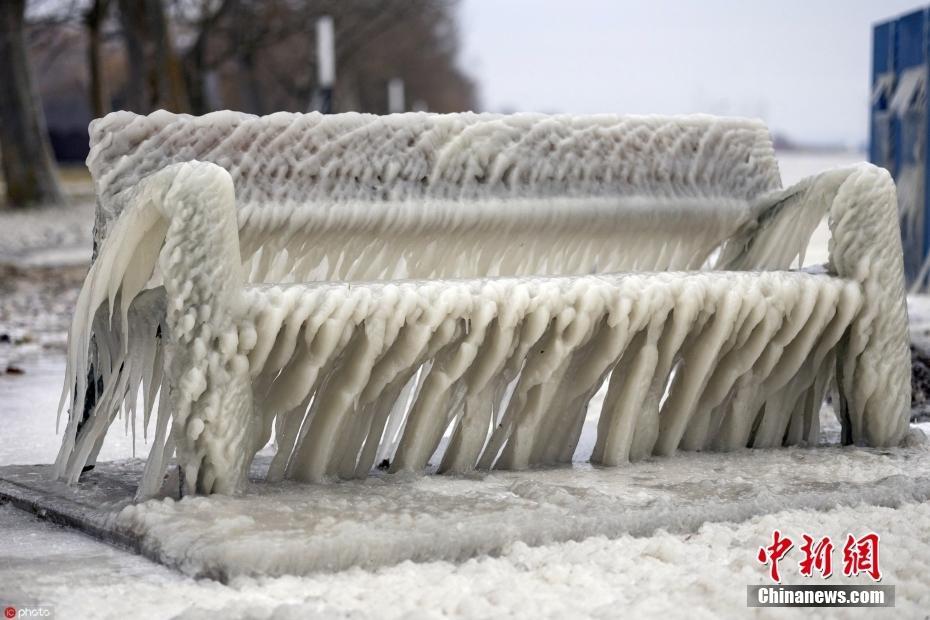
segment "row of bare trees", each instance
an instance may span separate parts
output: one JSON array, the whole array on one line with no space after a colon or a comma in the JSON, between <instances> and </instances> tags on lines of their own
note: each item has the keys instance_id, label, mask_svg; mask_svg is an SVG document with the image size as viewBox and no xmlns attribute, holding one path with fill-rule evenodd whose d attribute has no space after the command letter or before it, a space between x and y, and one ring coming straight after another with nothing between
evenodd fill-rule
<instances>
[{"instance_id":1,"label":"row of bare trees","mask_svg":"<svg viewBox=\"0 0 930 620\"><path fill-rule=\"evenodd\" d=\"M0 89L0 152L9 205L61 201L45 132L42 105L79 95L90 120L118 107L144 113L160 108L197 114L227 108L260 114L280 110L305 111L315 108L318 92L316 58L315 23L323 15L332 16L335 24L337 78L333 95L335 111L353 110L380 113L388 111L387 83L395 77L404 80L407 101L417 108L442 112L475 109L475 84L457 65L459 45L456 27L456 0L29 0L0 0L0 82L14 86Z\"/></svg>"}]
</instances>

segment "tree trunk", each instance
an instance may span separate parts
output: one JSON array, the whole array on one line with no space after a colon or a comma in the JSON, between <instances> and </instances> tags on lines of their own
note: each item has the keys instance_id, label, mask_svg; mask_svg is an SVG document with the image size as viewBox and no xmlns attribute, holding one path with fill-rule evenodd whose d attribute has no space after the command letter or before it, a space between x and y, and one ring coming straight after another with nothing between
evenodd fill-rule
<instances>
[{"instance_id":1,"label":"tree trunk","mask_svg":"<svg viewBox=\"0 0 930 620\"><path fill-rule=\"evenodd\" d=\"M190 107L188 103L184 79L179 59L174 50L166 17L160 0L144 0L148 21L148 33L152 39L154 56L151 62L155 79L156 90L155 103L157 107L166 109L176 112L188 112Z\"/></svg>"},{"instance_id":2,"label":"tree trunk","mask_svg":"<svg viewBox=\"0 0 930 620\"><path fill-rule=\"evenodd\" d=\"M47 133L43 110L32 80L24 38L24 20L25 0L2 0L0 4L0 86L0 154L6 187L7 205L18 207L33 204L63 203L62 196L57 179Z\"/></svg>"},{"instance_id":3,"label":"tree trunk","mask_svg":"<svg viewBox=\"0 0 930 620\"><path fill-rule=\"evenodd\" d=\"M129 74L127 105L131 110L143 114L157 108L162 108L177 112L187 112L189 108L181 65L173 47L166 17L160 0L119 0L120 15L128 58Z\"/></svg>"},{"instance_id":4,"label":"tree trunk","mask_svg":"<svg viewBox=\"0 0 930 620\"><path fill-rule=\"evenodd\" d=\"M144 9L143 3L137 0L119 0L118 5L128 63L128 79L126 91L126 107L130 110L141 114L145 114L151 111L148 83L148 66L145 49L146 37L146 29Z\"/></svg>"},{"instance_id":5,"label":"tree trunk","mask_svg":"<svg viewBox=\"0 0 930 620\"><path fill-rule=\"evenodd\" d=\"M206 36L202 30L187 55L183 68L191 111L194 115L201 115L209 112L208 96L206 92L206 72L205 68L206 60Z\"/></svg>"},{"instance_id":6,"label":"tree trunk","mask_svg":"<svg viewBox=\"0 0 930 620\"><path fill-rule=\"evenodd\" d=\"M238 59L238 78L240 89L240 95L246 112L259 115L264 114L264 98L262 95L262 86L258 78L258 71L254 56L248 52L240 55Z\"/></svg>"},{"instance_id":7,"label":"tree trunk","mask_svg":"<svg viewBox=\"0 0 930 620\"><path fill-rule=\"evenodd\" d=\"M109 7L109 0L93 0L91 7L85 15L85 24L87 29L88 43L88 62L90 77L90 101L92 113L95 118L99 118L110 112L110 104L108 88L104 77L102 47L102 25Z\"/></svg>"},{"instance_id":8,"label":"tree trunk","mask_svg":"<svg viewBox=\"0 0 930 620\"><path fill-rule=\"evenodd\" d=\"M212 13L208 12L207 3L203 3L201 7L204 12L198 21L194 41L185 56L182 66L182 71L185 81L188 100L192 114L201 115L213 110L217 102L215 66L208 65L208 48L213 29L219 20L236 5L235 0L221 0Z\"/></svg>"}]
</instances>

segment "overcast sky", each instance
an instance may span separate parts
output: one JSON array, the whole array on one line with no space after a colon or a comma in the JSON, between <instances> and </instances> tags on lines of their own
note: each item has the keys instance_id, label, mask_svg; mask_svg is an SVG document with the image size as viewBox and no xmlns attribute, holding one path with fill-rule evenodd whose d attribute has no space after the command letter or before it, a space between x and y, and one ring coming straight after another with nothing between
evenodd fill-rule
<instances>
[{"instance_id":1,"label":"overcast sky","mask_svg":"<svg viewBox=\"0 0 930 620\"><path fill-rule=\"evenodd\" d=\"M660 113L702 112L763 117L773 130L801 142L862 144L866 141L871 60L871 24L929 4L910 0L676 0L464 0L461 9L462 62L479 82L483 109L493 111Z\"/></svg>"}]
</instances>

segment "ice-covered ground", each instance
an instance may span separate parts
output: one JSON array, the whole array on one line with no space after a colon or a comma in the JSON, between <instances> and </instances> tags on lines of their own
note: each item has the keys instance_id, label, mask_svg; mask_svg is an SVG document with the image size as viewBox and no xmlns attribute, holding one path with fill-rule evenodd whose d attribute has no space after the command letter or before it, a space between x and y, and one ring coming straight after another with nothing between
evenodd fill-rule
<instances>
[{"instance_id":1,"label":"ice-covered ground","mask_svg":"<svg viewBox=\"0 0 930 620\"><path fill-rule=\"evenodd\" d=\"M491 616L546 617L618 616L729 617L745 614L745 585L764 582L765 570L754 557L759 546L768 542L775 527L797 539L802 531L842 539L847 532L878 531L882 537L884 583L897 586L897 610L878 610L882 616L925 617L930 606L926 578L930 571L930 503L905 503L896 509L867 505L880 499L863 491L862 479L885 480L891 490L902 485L902 470L926 470L930 448L915 433L916 445L890 455L847 453L832 467L828 451L758 451L749 456L699 455L689 465L708 468L704 478L718 477L721 484L681 490L712 498L726 489L766 495L755 484L777 483L789 489L796 471L822 478L821 487L808 489L812 498L838 493L865 503L829 510L778 511L778 494L763 517L734 512L731 520L645 536L602 537L530 547L521 542L505 544L495 557L481 556L461 562L410 562L369 570L355 568L336 573L269 578L235 577L228 585L193 578L7 507L0 505L0 603L51 603L61 617L191 617L487 617ZM15 261L20 272L0 279L0 400L0 464L49 462L57 451L58 437L51 432L63 368L59 326L67 322L76 277L36 266L79 258L81 240L89 238L90 209L85 205L84 214L0 216L0 257ZM811 173L860 160L860 154L788 154L779 155L785 185ZM357 542L351 531L370 518L377 532L377 508L348 496L342 500L353 521L341 532L337 515L320 525L346 546ZM558 504L553 482L558 478L570 505L561 516L585 515L589 505L573 493L570 469L546 473L545 504ZM543 507L538 511L491 511L483 528L509 528L538 516L550 519L559 516ZM164 518L196 519L200 500L184 500L148 512L154 530L165 525ZM690 457L686 456L644 464L639 483L671 483L672 470ZM101 460L130 457L133 447L130 437L115 433L109 436ZM470 481L435 478L424 483L434 494L448 493ZM206 519L214 537L236 532L236 523L216 523ZM61 277L61 287L30 286L30 279ZM755 610L760 618L796 616L791 610ZM930 305L916 299L911 315L930 318ZM263 552L261 543L242 550L244 564ZM801 582L795 565L782 563L787 582ZM409 506L409 528L416 528L423 507ZM823 261L826 247L811 250L807 263ZM192 529L177 545L201 545ZM876 611L842 612L843 617L871 617ZM136 456L144 456L146 448L140 437L135 443ZM306 502L313 502L313 487L306 487ZM55 256L55 248L65 248L67 257ZM276 543L287 548L286 532ZM854 583L834 576L831 583Z\"/></svg>"},{"instance_id":2,"label":"ice-covered ground","mask_svg":"<svg viewBox=\"0 0 930 620\"><path fill-rule=\"evenodd\" d=\"M308 577L238 578L226 586L210 580L194 580L108 546L0 507L0 527L5 531L0 563L0 601L32 601L54 605L61 618L379 618L508 617L541 618L617 617L646 618L799 617L796 609L762 609L746 614L746 585L764 583L767 578L754 556L759 546L770 540L774 528L797 540L804 531L843 540L847 532L881 532L883 583L896 585L897 609L820 610L823 616L921 618L930 610L930 592L925 585L930 567L930 503L921 503L895 509L863 506L825 511L782 511L737 523L714 523L688 535L658 533L649 537L590 538L583 541L533 547L517 542L498 557L481 557L461 562L411 562L372 571L357 569ZM819 580L799 577L795 558L780 563L785 583L815 583ZM830 583L866 583L834 575Z\"/></svg>"},{"instance_id":3,"label":"ice-covered ground","mask_svg":"<svg viewBox=\"0 0 930 620\"><path fill-rule=\"evenodd\" d=\"M86 264L90 259L94 205L92 201L83 198L66 207L51 207L18 211L5 211L0 218L0 262L14 262L21 266L61 265L66 264Z\"/></svg>"},{"instance_id":4,"label":"ice-covered ground","mask_svg":"<svg viewBox=\"0 0 930 620\"><path fill-rule=\"evenodd\" d=\"M244 496L155 500L126 508L117 516L118 529L134 531L147 551L187 573L220 576L306 574L322 570L382 566L408 559L462 560L478 554L497 553L517 541L535 545L577 540L593 535L649 535L661 529L676 533L692 533L709 521L738 521L783 509L820 509L860 504L896 506L913 501L930 500L930 447L922 432L912 431L909 446L891 451L833 447L744 450L726 454L684 454L636 463L619 469L592 467L581 462L569 467L517 472L502 471L460 478L437 476L374 476L364 480L321 486L311 490L298 483L254 484Z\"/></svg>"}]
</instances>

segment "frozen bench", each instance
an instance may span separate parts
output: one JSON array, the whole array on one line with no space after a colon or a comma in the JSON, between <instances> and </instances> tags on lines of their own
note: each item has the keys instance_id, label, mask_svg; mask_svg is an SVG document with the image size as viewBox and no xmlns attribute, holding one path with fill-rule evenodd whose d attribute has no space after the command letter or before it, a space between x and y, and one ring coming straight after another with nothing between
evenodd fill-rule
<instances>
[{"instance_id":1,"label":"frozen bench","mask_svg":"<svg viewBox=\"0 0 930 620\"><path fill-rule=\"evenodd\" d=\"M160 390L155 432L139 495L156 493L170 458L175 454L188 492L233 492L242 487L254 455L274 434L276 451L267 477L307 480L363 476L380 463L393 471L422 470L432 459L439 471L462 472L477 468L520 468L572 460L592 395L607 381L592 461L611 465L681 450L722 450L817 442L820 404L831 390L846 442L889 446L903 439L909 412L909 351L894 186L887 172L867 164L822 174L783 191L768 131L759 122L702 117L427 115L277 114L262 118L227 111L196 118L159 112L146 117L119 112L92 123L89 163L98 196L94 261L81 294L72 329L63 401L72 405L55 471L71 482L95 459L107 429L123 407L135 433L136 398L142 391L145 429ZM825 214L832 234L829 264L819 271L789 271Z\"/></svg>"}]
</instances>

